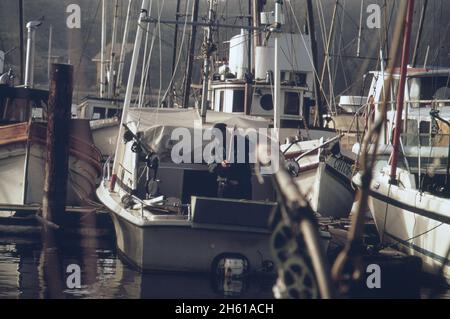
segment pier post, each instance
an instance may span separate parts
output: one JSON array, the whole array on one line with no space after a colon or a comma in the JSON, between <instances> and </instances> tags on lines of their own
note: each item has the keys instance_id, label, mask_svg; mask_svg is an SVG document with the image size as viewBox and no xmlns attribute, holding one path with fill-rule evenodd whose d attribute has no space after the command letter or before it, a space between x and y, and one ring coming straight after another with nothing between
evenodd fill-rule
<instances>
[{"instance_id":1,"label":"pier post","mask_svg":"<svg viewBox=\"0 0 450 319\"><path fill-rule=\"evenodd\" d=\"M65 212L69 159L69 148L71 111L73 88L73 66L66 64L53 64L52 66L48 107L47 116L47 133L46 142L47 158L45 166L44 179L43 212L43 219L59 224Z\"/></svg>"}]
</instances>

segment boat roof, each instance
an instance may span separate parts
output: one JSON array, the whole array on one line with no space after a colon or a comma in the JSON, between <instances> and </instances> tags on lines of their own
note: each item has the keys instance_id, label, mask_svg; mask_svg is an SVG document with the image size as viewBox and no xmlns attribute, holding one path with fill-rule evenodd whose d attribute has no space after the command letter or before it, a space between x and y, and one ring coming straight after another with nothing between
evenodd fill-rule
<instances>
[{"instance_id":1,"label":"boat roof","mask_svg":"<svg viewBox=\"0 0 450 319\"><path fill-rule=\"evenodd\" d=\"M414 68L408 67L407 72L407 76L410 77L420 77L441 76L450 76L450 68L439 67L419 68ZM395 76L400 76L400 68L398 67L393 69L393 73L391 73ZM381 71L374 71L369 73L375 74L383 72ZM390 74L387 69L384 73L385 75L389 75Z\"/></svg>"},{"instance_id":2,"label":"boat roof","mask_svg":"<svg viewBox=\"0 0 450 319\"><path fill-rule=\"evenodd\" d=\"M144 131L147 129L158 126L165 126L189 128L194 129L196 124L202 120L197 110L192 108L183 109L165 108L131 108L128 113L127 122L132 122L139 123L138 131ZM267 119L260 117L250 116L239 113L231 113L208 111L206 117L206 121L203 125L204 128L211 127L218 123L224 123L229 127L233 127L245 129L252 128L256 129L261 128L268 128L269 124Z\"/></svg>"},{"instance_id":3,"label":"boat roof","mask_svg":"<svg viewBox=\"0 0 450 319\"><path fill-rule=\"evenodd\" d=\"M191 138L191 154L203 154L203 147L210 142L203 139L203 135L200 133L201 143L197 145L196 140L197 132L200 128L205 129L211 128L214 124L221 123L226 124L229 129L244 129L244 134L247 134L247 129L253 129L268 128L269 122L263 118L230 113L208 111L205 124L202 124L201 119L197 110L192 108L188 109L148 108L133 108L128 111L126 122L130 129L141 133L141 142L143 142L159 155L161 162L171 162L171 152L172 148L177 142L172 139L172 134L176 138L183 139L178 135L185 134L188 130L189 136L185 138Z\"/></svg>"},{"instance_id":4,"label":"boat roof","mask_svg":"<svg viewBox=\"0 0 450 319\"><path fill-rule=\"evenodd\" d=\"M0 87L0 97L3 98L7 97L10 98L16 98L34 100L41 100L45 101L48 100L49 92L48 90L45 90L20 87L13 87L6 85L1 84Z\"/></svg>"}]
</instances>

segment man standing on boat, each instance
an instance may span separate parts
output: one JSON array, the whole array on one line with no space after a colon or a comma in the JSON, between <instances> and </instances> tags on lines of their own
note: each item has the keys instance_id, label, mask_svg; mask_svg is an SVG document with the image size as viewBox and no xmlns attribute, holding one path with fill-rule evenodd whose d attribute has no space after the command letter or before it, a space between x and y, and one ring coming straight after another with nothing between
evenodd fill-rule
<instances>
[{"instance_id":1,"label":"man standing on boat","mask_svg":"<svg viewBox=\"0 0 450 319\"><path fill-rule=\"evenodd\" d=\"M240 163L238 159L243 156L238 156L238 136L233 133L232 140L230 137L230 144L227 143L227 126L223 123L219 123L214 125L213 129L220 131L222 140L222 153L221 162L216 161L208 165L210 173L217 175L217 180L218 186L217 195L219 198L242 199L252 200L252 186L251 182L252 172L249 157L249 147L250 149L248 138L245 138L244 161ZM233 147L233 152L230 153L230 148Z\"/></svg>"}]
</instances>

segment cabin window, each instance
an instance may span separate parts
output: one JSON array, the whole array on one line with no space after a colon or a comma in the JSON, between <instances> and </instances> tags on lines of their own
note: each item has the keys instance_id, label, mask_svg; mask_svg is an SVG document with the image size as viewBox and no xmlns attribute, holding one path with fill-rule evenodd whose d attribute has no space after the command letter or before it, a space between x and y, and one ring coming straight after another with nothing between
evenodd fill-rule
<instances>
[{"instance_id":1,"label":"cabin window","mask_svg":"<svg viewBox=\"0 0 450 319\"><path fill-rule=\"evenodd\" d=\"M285 94L285 99L284 114L289 115L299 115L300 107L300 94L296 92L288 92L286 93Z\"/></svg>"},{"instance_id":2,"label":"cabin window","mask_svg":"<svg viewBox=\"0 0 450 319\"><path fill-rule=\"evenodd\" d=\"M413 100L429 101L434 100L450 100L450 79L446 76L434 76L432 77L424 77L412 78L409 80L410 92L410 98ZM419 105L422 106L427 106L425 105Z\"/></svg>"},{"instance_id":3,"label":"cabin window","mask_svg":"<svg viewBox=\"0 0 450 319\"><path fill-rule=\"evenodd\" d=\"M293 81L294 81L296 86L300 86L305 87L307 86L307 74L303 72L294 72L293 75Z\"/></svg>"},{"instance_id":4,"label":"cabin window","mask_svg":"<svg viewBox=\"0 0 450 319\"><path fill-rule=\"evenodd\" d=\"M93 110L93 119L101 119L105 118L105 111L107 111L103 108L98 107L94 107Z\"/></svg>"},{"instance_id":5,"label":"cabin window","mask_svg":"<svg viewBox=\"0 0 450 319\"><path fill-rule=\"evenodd\" d=\"M224 91L220 91L219 94L219 111L222 112L223 112L224 102Z\"/></svg>"},{"instance_id":6,"label":"cabin window","mask_svg":"<svg viewBox=\"0 0 450 319\"><path fill-rule=\"evenodd\" d=\"M233 112L244 112L245 96L244 91L242 90L235 90L233 96Z\"/></svg>"},{"instance_id":7,"label":"cabin window","mask_svg":"<svg viewBox=\"0 0 450 319\"><path fill-rule=\"evenodd\" d=\"M260 105L262 109L266 111L270 111L273 110L274 105L273 104L273 98L271 94L264 94L260 99Z\"/></svg>"},{"instance_id":8,"label":"cabin window","mask_svg":"<svg viewBox=\"0 0 450 319\"><path fill-rule=\"evenodd\" d=\"M112 109L108 109L107 112L107 117L110 118L117 116L118 116L118 111L119 113L118 109L114 108L110 108Z\"/></svg>"}]
</instances>

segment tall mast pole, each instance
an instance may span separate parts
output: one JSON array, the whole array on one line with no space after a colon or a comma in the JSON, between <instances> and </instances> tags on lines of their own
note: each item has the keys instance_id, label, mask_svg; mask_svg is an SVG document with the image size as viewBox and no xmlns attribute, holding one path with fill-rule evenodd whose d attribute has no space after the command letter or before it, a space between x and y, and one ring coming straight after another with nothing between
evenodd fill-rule
<instances>
[{"instance_id":1,"label":"tall mast pole","mask_svg":"<svg viewBox=\"0 0 450 319\"><path fill-rule=\"evenodd\" d=\"M281 124L281 105L280 101L281 89L281 83L280 60L280 45L279 40L282 24L282 10L283 0L276 0L275 5L275 27L273 31L275 33L274 56L275 61L274 72L274 128L277 141L279 137L279 131Z\"/></svg>"},{"instance_id":2,"label":"tall mast pole","mask_svg":"<svg viewBox=\"0 0 450 319\"><path fill-rule=\"evenodd\" d=\"M311 43L312 56L313 60L313 65L314 69L318 72L319 68L318 67L318 54L316 37L315 28L315 24L312 0L307 0L307 7L308 27ZM320 84L318 76L314 76L315 82L315 87L314 91L316 104L316 114L318 114L318 123L321 128L323 125L322 107L322 103L320 91Z\"/></svg>"},{"instance_id":3,"label":"tall mast pole","mask_svg":"<svg viewBox=\"0 0 450 319\"><path fill-rule=\"evenodd\" d=\"M179 23L180 12L180 8L181 0L177 0L176 11L176 21L174 33L173 51L172 62L172 70L171 75L172 73L172 78L174 77L176 64L177 56L178 35L179 28L178 21ZM173 83L172 83L169 94L170 100L169 106L173 106Z\"/></svg>"},{"instance_id":4,"label":"tall mast pole","mask_svg":"<svg viewBox=\"0 0 450 319\"><path fill-rule=\"evenodd\" d=\"M174 33L173 51L172 62L172 76L174 75L176 62L177 50L178 39L179 23L178 25L180 14L180 8L181 0L177 0L176 11L176 21Z\"/></svg>"},{"instance_id":5,"label":"tall mast pole","mask_svg":"<svg viewBox=\"0 0 450 319\"><path fill-rule=\"evenodd\" d=\"M363 26L362 28L363 20L364 2L364 0L361 0L360 16L360 20L357 43L357 51L356 55L359 59L360 55L361 41L362 36L362 32Z\"/></svg>"},{"instance_id":6,"label":"tall mast pole","mask_svg":"<svg viewBox=\"0 0 450 319\"><path fill-rule=\"evenodd\" d=\"M48 66L48 78L50 84L51 78L51 70L52 52L52 43L53 29L52 25L50 25L49 30L49 34L48 51L48 58L47 62Z\"/></svg>"},{"instance_id":7,"label":"tall mast pole","mask_svg":"<svg viewBox=\"0 0 450 319\"><path fill-rule=\"evenodd\" d=\"M105 88L105 71L106 69L105 64L106 36L106 0L102 0L102 16L101 37L101 58L100 65L101 63L100 76L100 98L104 98Z\"/></svg>"},{"instance_id":8,"label":"tall mast pole","mask_svg":"<svg viewBox=\"0 0 450 319\"><path fill-rule=\"evenodd\" d=\"M252 70L255 71L256 63L256 48L261 45L261 38L260 33L257 29L260 25L260 8L259 1L261 0L252 0L253 2L252 10L253 12L253 27L255 28L253 32L253 49L254 47L253 53L252 66Z\"/></svg>"},{"instance_id":9,"label":"tall mast pole","mask_svg":"<svg viewBox=\"0 0 450 319\"><path fill-rule=\"evenodd\" d=\"M196 24L198 20L199 6L199 0L194 0L192 14L192 20L191 37L189 47L189 52L187 65L186 72L186 76L184 88L183 107L185 108L189 107L189 101L190 93L192 78L193 65L195 49L196 38L197 32L197 28Z\"/></svg>"},{"instance_id":10,"label":"tall mast pole","mask_svg":"<svg viewBox=\"0 0 450 319\"><path fill-rule=\"evenodd\" d=\"M252 52L255 52L255 48L252 48L253 38L252 32L249 28L247 35L248 39L247 44L247 74L245 78L245 93L244 110L246 115L249 115L251 112L252 96L253 92L252 88L252 84L255 72L255 55L252 59ZM248 25L250 29L253 25L254 16L252 19L253 12L252 9L252 0L248 0Z\"/></svg>"},{"instance_id":11,"label":"tall mast pole","mask_svg":"<svg viewBox=\"0 0 450 319\"><path fill-rule=\"evenodd\" d=\"M111 44L110 57L109 65L108 88L108 98L113 98L114 93L115 89L114 86L115 82L114 79L115 65L116 53L115 49L117 40L117 27L118 23L117 22L118 18L119 6L119 0L115 0L114 13L113 25L112 34Z\"/></svg>"},{"instance_id":12,"label":"tall mast pole","mask_svg":"<svg viewBox=\"0 0 450 319\"><path fill-rule=\"evenodd\" d=\"M123 40L122 39L121 51L119 60L119 64L117 76L116 87L116 95L120 95L120 91L122 84L123 70L125 62L125 52L128 39L129 29L129 20L131 13L131 8L133 0L129 0L128 3L127 13L126 18L124 29Z\"/></svg>"},{"instance_id":13,"label":"tall mast pole","mask_svg":"<svg viewBox=\"0 0 450 319\"><path fill-rule=\"evenodd\" d=\"M201 114L202 120L205 121L209 102L208 99L209 84L209 80L211 64L211 56L213 43L212 42L212 25L214 17L214 4L215 0L209 0L209 4L208 21L211 24L206 29L204 48L205 48L203 66L203 74L204 72L203 81L202 93Z\"/></svg>"},{"instance_id":14,"label":"tall mast pole","mask_svg":"<svg viewBox=\"0 0 450 319\"><path fill-rule=\"evenodd\" d=\"M143 25L143 21L146 17L146 13L149 5L149 0L143 0L141 7L141 12L139 17L132 57L131 64L125 97L124 102L121 119L121 124L119 129L118 140L116 147L114 164L113 165L113 174L110 187L110 191L114 189L117 177L119 164L122 160L124 144L120 142L122 137L124 133L124 129L123 125L127 120L127 115L130 107L133 90L134 86L135 78L143 34L144 30Z\"/></svg>"},{"instance_id":15,"label":"tall mast pole","mask_svg":"<svg viewBox=\"0 0 450 319\"><path fill-rule=\"evenodd\" d=\"M20 44L19 42L20 54L20 83L24 83L24 72L25 74L24 67L24 21L23 0L19 0L19 38Z\"/></svg>"},{"instance_id":16,"label":"tall mast pole","mask_svg":"<svg viewBox=\"0 0 450 319\"><path fill-rule=\"evenodd\" d=\"M418 51L420 44L422 36L423 30L424 21L427 9L428 4L428 0L424 0L423 6L421 12L419 24L419 27L416 39L414 50L412 61L412 66L414 67L417 65Z\"/></svg>"},{"instance_id":17,"label":"tall mast pole","mask_svg":"<svg viewBox=\"0 0 450 319\"><path fill-rule=\"evenodd\" d=\"M394 134L392 158L391 167L390 180L393 185L397 182L397 169L399 157L400 140L402 129L402 119L404 104L404 98L406 81L408 60L409 60L411 34L414 10L414 0L408 0L407 14L405 22L401 64L400 73L401 71L396 106L396 114Z\"/></svg>"},{"instance_id":18,"label":"tall mast pole","mask_svg":"<svg viewBox=\"0 0 450 319\"><path fill-rule=\"evenodd\" d=\"M252 39L251 32L249 29L248 33L247 52L247 61L248 61L247 65L248 73L253 73L252 56L252 46ZM252 27L252 20L253 22L252 15L252 0L248 0L248 26L251 27Z\"/></svg>"}]
</instances>

